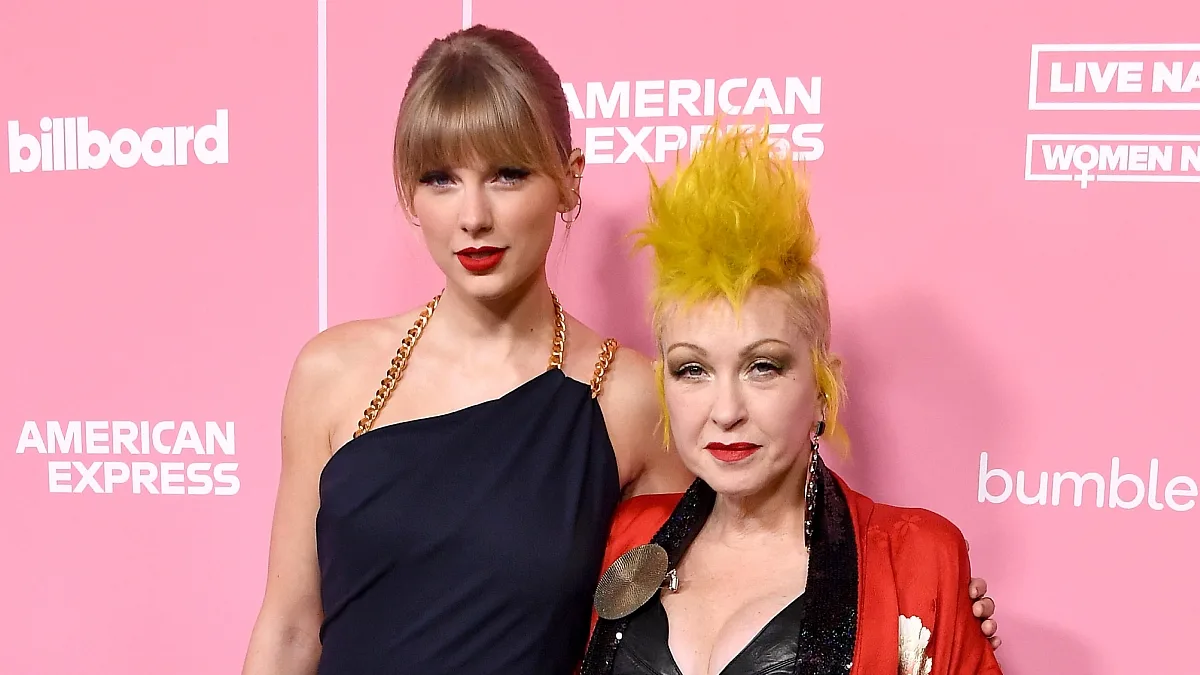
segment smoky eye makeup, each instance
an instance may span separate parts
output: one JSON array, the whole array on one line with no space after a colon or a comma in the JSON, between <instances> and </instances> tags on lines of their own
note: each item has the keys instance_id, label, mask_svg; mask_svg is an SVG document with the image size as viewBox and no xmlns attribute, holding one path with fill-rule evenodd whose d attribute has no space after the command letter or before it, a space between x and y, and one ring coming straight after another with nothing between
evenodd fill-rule
<instances>
[{"instance_id":1,"label":"smoky eye makeup","mask_svg":"<svg viewBox=\"0 0 1200 675\"><path fill-rule=\"evenodd\" d=\"M704 366L695 358L691 355L682 354L676 357L666 359L664 371L672 377L676 379L682 379L700 377L705 371Z\"/></svg>"},{"instance_id":2,"label":"smoky eye makeup","mask_svg":"<svg viewBox=\"0 0 1200 675\"><path fill-rule=\"evenodd\" d=\"M793 356L790 351L782 348L763 347L753 353L748 360L747 371L754 375L783 375L789 372L794 362Z\"/></svg>"},{"instance_id":3,"label":"smoky eye makeup","mask_svg":"<svg viewBox=\"0 0 1200 675\"><path fill-rule=\"evenodd\" d=\"M752 361L749 365L747 369L750 375L760 377L782 375L786 373L788 369L784 364L774 359L759 358Z\"/></svg>"}]
</instances>

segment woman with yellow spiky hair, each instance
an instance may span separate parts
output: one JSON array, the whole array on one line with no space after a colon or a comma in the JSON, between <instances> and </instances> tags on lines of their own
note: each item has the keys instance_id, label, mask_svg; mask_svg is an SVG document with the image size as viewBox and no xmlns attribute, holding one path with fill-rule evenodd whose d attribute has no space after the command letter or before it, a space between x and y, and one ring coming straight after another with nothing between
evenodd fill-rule
<instances>
[{"instance_id":1,"label":"woman with yellow spiky hair","mask_svg":"<svg viewBox=\"0 0 1200 675\"><path fill-rule=\"evenodd\" d=\"M929 511L880 505L853 490L821 462L820 439L839 431L838 414L844 391L839 359L830 351L830 313L823 272L812 260L818 244L807 206L807 189L791 162L774 157L771 141L760 133L714 128L689 161L664 183L652 183L649 220L638 243L654 252L653 312L665 419L680 459L698 478L683 495L646 495L627 500L618 510L595 603L598 614L582 675L780 674L827 675L959 675L1000 672L991 647L976 622L966 588L970 573L965 541L953 523Z\"/></svg>"}]
</instances>

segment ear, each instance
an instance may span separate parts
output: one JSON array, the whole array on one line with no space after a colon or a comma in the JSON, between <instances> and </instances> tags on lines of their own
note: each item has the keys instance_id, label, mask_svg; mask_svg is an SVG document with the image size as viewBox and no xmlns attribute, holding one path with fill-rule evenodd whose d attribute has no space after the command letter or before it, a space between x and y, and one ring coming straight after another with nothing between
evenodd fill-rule
<instances>
[{"instance_id":1,"label":"ear","mask_svg":"<svg viewBox=\"0 0 1200 675\"><path fill-rule=\"evenodd\" d=\"M819 438L828 430L826 421L827 417L827 409L828 395L823 391L818 389L815 399L814 416L814 420L813 425L810 431L811 435Z\"/></svg>"},{"instance_id":2,"label":"ear","mask_svg":"<svg viewBox=\"0 0 1200 675\"><path fill-rule=\"evenodd\" d=\"M572 186L578 189L586 166L586 161L582 150L576 147L568 158L567 167L571 174Z\"/></svg>"},{"instance_id":3,"label":"ear","mask_svg":"<svg viewBox=\"0 0 1200 675\"><path fill-rule=\"evenodd\" d=\"M586 162L582 149L575 148L568 158L566 169L568 173L567 179L569 188L575 190L568 197L568 202L560 205L560 211L564 213L568 213L574 210L577 205L577 201L581 196L580 192L581 188L582 178L586 166Z\"/></svg>"}]
</instances>

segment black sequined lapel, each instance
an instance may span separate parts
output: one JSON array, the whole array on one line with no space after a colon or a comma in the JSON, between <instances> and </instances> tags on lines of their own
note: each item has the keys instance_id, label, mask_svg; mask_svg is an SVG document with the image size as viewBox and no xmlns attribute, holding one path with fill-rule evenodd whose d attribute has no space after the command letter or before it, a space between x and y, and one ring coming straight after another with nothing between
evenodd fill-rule
<instances>
[{"instance_id":1,"label":"black sequined lapel","mask_svg":"<svg viewBox=\"0 0 1200 675\"><path fill-rule=\"evenodd\" d=\"M683 555L697 536L710 515L715 502L715 492L703 481L696 479L677 504L672 514L656 534L652 541L665 549L668 554L670 570L677 567Z\"/></svg>"},{"instance_id":2,"label":"black sequined lapel","mask_svg":"<svg viewBox=\"0 0 1200 675\"><path fill-rule=\"evenodd\" d=\"M808 604L801 625L796 675L844 675L851 670L857 630L858 580L857 544L848 503L836 479L819 459L815 473L817 502L813 520L813 536L810 546L809 575L805 592Z\"/></svg>"}]
</instances>

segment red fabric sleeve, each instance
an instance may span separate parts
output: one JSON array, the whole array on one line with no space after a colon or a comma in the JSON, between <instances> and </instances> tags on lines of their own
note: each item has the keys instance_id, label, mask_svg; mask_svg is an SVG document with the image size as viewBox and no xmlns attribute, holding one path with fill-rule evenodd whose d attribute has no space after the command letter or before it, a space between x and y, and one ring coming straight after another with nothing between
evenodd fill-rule
<instances>
[{"instance_id":1,"label":"red fabric sleeve","mask_svg":"<svg viewBox=\"0 0 1200 675\"><path fill-rule=\"evenodd\" d=\"M971 573L965 540L960 530L951 522L937 514L919 509L906 509L893 525L898 530L897 565L898 592L902 613L920 616L922 623L931 629L932 637L926 653L932 656L932 675L1000 675L1001 671L990 644L981 631L979 620L974 616L968 590Z\"/></svg>"}]
</instances>

